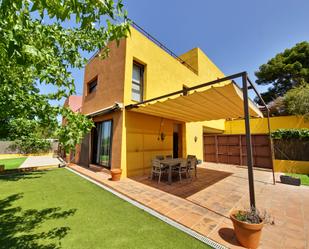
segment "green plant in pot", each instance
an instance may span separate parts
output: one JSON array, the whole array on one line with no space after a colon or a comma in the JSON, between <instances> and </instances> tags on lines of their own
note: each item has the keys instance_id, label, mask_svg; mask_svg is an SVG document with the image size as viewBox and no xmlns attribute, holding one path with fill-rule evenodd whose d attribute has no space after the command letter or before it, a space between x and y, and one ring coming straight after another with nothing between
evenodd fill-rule
<instances>
[{"instance_id":1,"label":"green plant in pot","mask_svg":"<svg viewBox=\"0 0 309 249\"><path fill-rule=\"evenodd\" d=\"M252 249L256 249L259 245L260 240L263 227L265 223L269 223L274 224L274 221L270 222L270 218L266 212L262 213L255 208L251 208L248 210L235 210L231 212L230 217L233 224L235 234L237 239L242 246Z\"/></svg>"},{"instance_id":2,"label":"green plant in pot","mask_svg":"<svg viewBox=\"0 0 309 249\"><path fill-rule=\"evenodd\" d=\"M301 184L301 179L299 178L295 175L295 171L293 166L290 166L287 170L288 175L280 175L280 179L281 183L297 186L300 186Z\"/></svg>"}]
</instances>

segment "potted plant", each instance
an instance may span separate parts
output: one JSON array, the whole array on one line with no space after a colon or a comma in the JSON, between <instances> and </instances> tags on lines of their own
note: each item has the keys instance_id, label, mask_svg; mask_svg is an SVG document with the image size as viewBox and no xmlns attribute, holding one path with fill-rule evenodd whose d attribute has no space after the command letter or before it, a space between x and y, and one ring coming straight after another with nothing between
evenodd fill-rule
<instances>
[{"instance_id":1,"label":"potted plant","mask_svg":"<svg viewBox=\"0 0 309 249\"><path fill-rule=\"evenodd\" d=\"M113 169L109 170L111 171L111 176L112 176L111 180L114 181L119 181L121 177L122 171L123 170L119 168L117 169Z\"/></svg>"},{"instance_id":2,"label":"potted plant","mask_svg":"<svg viewBox=\"0 0 309 249\"><path fill-rule=\"evenodd\" d=\"M294 168L295 167L291 166L287 169L287 173L290 175L286 175L284 174L280 175L280 179L281 183L286 184L297 186L300 186L301 184L301 180L299 178L295 177L295 176L294 172L295 174Z\"/></svg>"},{"instance_id":3,"label":"potted plant","mask_svg":"<svg viewBox=\"0 0 309 249\"><path fill-rule=\"evenodd\" d=\"M256 208L252 208L249 210L235 210L231 212L230 217L233 224L235 234L237 239L241 245L247 248L256 249L259 245L259 243L263 226L266 220L266 212L262 215Z\"/></svg>"},{"instance_id":4,"label":"potted plant","mask_svg":"<svg viewBox=\"0 0 309 249\"><path fill-rule=\"evenodd\" d=\"M281 183L297 186L300 186L301 185L301 181L300 179L293 176L285 175L280 175L280 179Z\"/></svg>"}]
</instances>

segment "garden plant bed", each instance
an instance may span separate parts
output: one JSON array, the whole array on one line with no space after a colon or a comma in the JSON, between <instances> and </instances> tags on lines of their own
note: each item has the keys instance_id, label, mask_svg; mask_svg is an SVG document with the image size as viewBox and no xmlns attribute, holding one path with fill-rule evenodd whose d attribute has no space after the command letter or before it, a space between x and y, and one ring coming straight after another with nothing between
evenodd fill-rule
<instances>
[{"instance_id":1,"label":"garden plant bed","mask_svg":"<svg viewBox=\"0 0 309 249\"><path fill-rule=\"evenodd\" d=\"M41 167L29 167L23 168L7 169L3 170L5 171L0 171L0 175L8 175L22 173L38 171L43 171L58 167L60 166L43 166Z\"/></svg>"}]
</instances>

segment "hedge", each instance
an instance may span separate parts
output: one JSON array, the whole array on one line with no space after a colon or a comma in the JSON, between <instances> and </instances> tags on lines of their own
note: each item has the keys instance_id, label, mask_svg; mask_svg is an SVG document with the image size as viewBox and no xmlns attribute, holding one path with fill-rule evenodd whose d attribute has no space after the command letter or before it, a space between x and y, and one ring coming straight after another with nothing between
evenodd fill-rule
<instances>
[{"instance_id":1,"label":"hedge","mask_svg":"<svg viewBox=\"0 0 309 249\"><path fill-rule=\"evenodd\" d=\"M292 138L301 139L309 139L309 129L305 128L301 128L303 129L281 129L275 130L275 131L271 133L271 137L275 139L288 139Z\"/></svg>"}]
</instances>

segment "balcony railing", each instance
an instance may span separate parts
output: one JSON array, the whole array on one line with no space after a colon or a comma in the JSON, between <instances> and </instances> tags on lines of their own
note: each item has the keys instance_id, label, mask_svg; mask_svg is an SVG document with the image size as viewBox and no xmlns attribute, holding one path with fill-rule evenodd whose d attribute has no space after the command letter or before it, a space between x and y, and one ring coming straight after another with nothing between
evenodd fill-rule
<instances>
[{"instance_id":1,"label":"balcony railing","mask_svg":"<svg viewBox=\"0 0 309 249\"><path fill-rule=\"evenodd\" d=\"M133 27L143 34L146 37L162 49L173 57L177 60L182 64L192 71L196 74L199 73L195 69L179 57L172 51L159 41L147 32L141 27L133 21L131 20L130 20L132 27ZM90 57L89 61L96 57L100 50L98 50Z\"/></svg>"},{"instance_id":2,"label":"balcony railing","mask_svg":"<svg viewBox=\"0 0 309 249\"><path fill-rule=\"evenodd\" d=\"M197 74L197 70L196 70L191 66L179 57L172 51L159 41L147 32L141 27L133 21L131 19L131 25L145 36L154 43L162 49L173 57L192 71Z\"/></svg>"}]
</instances>

